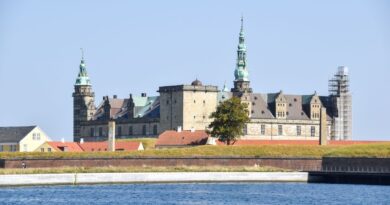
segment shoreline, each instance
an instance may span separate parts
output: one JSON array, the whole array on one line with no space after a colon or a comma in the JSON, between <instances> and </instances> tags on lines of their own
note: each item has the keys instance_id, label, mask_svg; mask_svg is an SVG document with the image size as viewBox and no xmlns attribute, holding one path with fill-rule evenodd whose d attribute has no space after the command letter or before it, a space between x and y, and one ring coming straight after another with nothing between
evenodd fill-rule
<instances>
[{"instance_id":1,"label":"shoreline","mask_svg":"<svg viewBox=\"0 0 390 205\"><path fill-rule=\"evenodd\" d=\"M71 185L94 184L136 183L192 183L211 182L215 183L222 182L308 182L309 178L308 172L145 172L141 173L77 173L55 174L22 174L0 175L0 186L24 186L28 185L32 186L39 185Z\"/></svg>"}]
</instances>

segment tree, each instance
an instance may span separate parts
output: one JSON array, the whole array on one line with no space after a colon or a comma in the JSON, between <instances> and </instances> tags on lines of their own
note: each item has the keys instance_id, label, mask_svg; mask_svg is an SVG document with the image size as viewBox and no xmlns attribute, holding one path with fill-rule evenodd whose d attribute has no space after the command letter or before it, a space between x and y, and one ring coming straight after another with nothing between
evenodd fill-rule
<instances>
[{"instance_id":1,"label":"tree","mask_svg":"<svg viewBox=\"0 0 390 205\"><path fill-rule=\"evenodd\" d=\"M215 112L212 113L210 117L214 119L208 127L212 130L207 132L217 138L221 141L224 142L228 145L235 142L237 138L243 135L243 129L246 123L250 120L248 116L247 103L241 103L241 99L237 97L233 97L219 104Z\"/></svg>"}]
</instances>

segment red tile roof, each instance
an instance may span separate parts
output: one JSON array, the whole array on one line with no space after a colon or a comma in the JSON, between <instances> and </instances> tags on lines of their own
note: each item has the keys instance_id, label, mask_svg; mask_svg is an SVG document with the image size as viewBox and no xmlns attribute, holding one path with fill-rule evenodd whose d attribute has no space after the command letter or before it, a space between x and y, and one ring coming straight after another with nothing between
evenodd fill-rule
<instances>
[{"instance_id":1,"label":"red tile roof","mask_svg":"<svg viewBox=\"0 0 390 205\"><path fill-rule=\"evenodd\" d=\"M48 142L47 142L51 147L57 151L75 152L83 152L83 149L77 144L79 143L73 142L58 142L50 141Z\"/></svg>"},{"instance_id":2,"label":"red tile roof","mask_svg":"<svg viewBox=\"0 0 390 205\"><path fill-rule=\"evenodd\" d=\"M98 151L108 151L108 142L106 141L102 142L89 142L79 143L79 145L83 150L87 152ZM126 141L122 142L116 142L115 144L115 148L116 150L131 151L138 150L140 146L140 142L133 142Z\"/></svg>"},{"instance_id":3,"label":"red tile roof","mask_svg":"<svg viewBox=\"0 0 390 205\"><path fill-rule=\"evenodd\" d=\"M189 130L184 130L179 132L172 130L167 130L160 134L157 141L155 145L156 147L161 146L186 146L201 145L205 145L209 136L204 130L197 130L192 132Z\"/></svg>"},{"instance_id":4,"label":"red tile roof","mask_svg":"<svg viewBox=\"0 0 390 205\"><path fill-rule=\"evenodd\" d=\"M86 142L82 143L72 142L54 142L52 141L47 143L56 150L59 151L64 151L64 147L66 147L66 152L80 152L87 151L85 152L100 151L107 151L108 149L108 143L107 141L101 142ZM123 141L125 142L116 142L115 144L115 148L116 150L131 151L138 150L140 146L141 142L127 142Z\"/></svg>"}]
</instances>

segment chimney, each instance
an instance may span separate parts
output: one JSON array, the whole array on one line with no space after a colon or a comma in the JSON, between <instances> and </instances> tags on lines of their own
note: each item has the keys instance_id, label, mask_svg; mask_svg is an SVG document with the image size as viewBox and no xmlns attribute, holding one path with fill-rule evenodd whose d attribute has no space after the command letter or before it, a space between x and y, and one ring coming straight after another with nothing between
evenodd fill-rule
<instances>
[{"instance_id":1,"label":"chimney","mask_svg":"<svg viewBox=\"0 0 390 205\"><path fill-rule=\"evenodd\" d=\"M190 130L192 133L195 132L195 128L193 127L192 126Z\"/></svg>"},{"instance_id":2,"label":"chimney","mask_svg":"<svg viewBox=\"0 0 390 205\"><path fill-rule=\"evenodd\" d=\"M65 139L63 138L61 138L61 142L64 143L65 143Z\"/></svg>"},{"instance_id":3,"label":"chimney","mask_svg":"<svg viewBox=\"0 0 390 205\"><path fill-rule=\"evenodd\" d=\"M177 132L181 132L182 131L182 127L180 126L177 127Z\"/></svg>"},{"instance_id":4,"label":"chimney","mask_svg":"<svg viewBox=\"0 0 390 205\"><path fill-rule=\"evenodd\" d=\"M115 121L109 121L108 124L108 151L114 152L115 150Z\"/></svg>"},{"instance_id":5,"label":"chimney","mask_svg":"<svg viewBox=\"0 0 390 205\"><path fill-rule=\"evenodd\" d=\"M80 138L80 144L83 144L84 143L84 139L82 138Z\"/></svg>"},{"instance_id":6,"label":"chimney","mask_svg":"<svg viewBox=\"0 0 390 205\"><path fill-rule=\"evenodd\" d=\"M116 99L117 99L117 95L113 95L113 98Z\"/></svg>"},{"instance_id":7,"label":"chimney","mask_svg":"<svg viewBox=\"0 0 390 205\"><path fill-rule=\"evenodd\" d=\"M322 107L320 111L320 135L319 144L322 145L327 145L327 136L328 132L327 119L326 108L324 107Z\"/></svg>"},{"instance_id":8,"label":"chimney","mask_svg":"<svg viewBox=\"0 0 390 205\"><path fill-rule=\"evenodd\" d=\"M146 93L141 93L141 97L146 97L147 96Z\"/></svg>"}]
</instances>

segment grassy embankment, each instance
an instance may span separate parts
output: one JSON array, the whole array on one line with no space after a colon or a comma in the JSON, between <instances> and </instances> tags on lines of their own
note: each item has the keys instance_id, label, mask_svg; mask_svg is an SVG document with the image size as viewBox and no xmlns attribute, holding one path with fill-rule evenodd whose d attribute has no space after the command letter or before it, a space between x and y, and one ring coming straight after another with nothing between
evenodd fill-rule
<instances>
[{"instance_id":1,"label":"grassy embankment","mask_svg":"<svg viewBox=\"0 0 390 205\"><path fill-rule=\"evenodd\" d=\"M178 157L201 156L222 156L275 157L321 157L325 156L334 157L390 157L390 143L379 143L352 145L330 145L326 146L304 145L268 145L246 146L200 146L188 148L165 149L159 150L154 149L155 139L132 139L135 140L143 141L146 150L142 151L118 152L92 152L72 153L68 152L62 153L42 153L38 152L34 153L21 153L17 152L13 153L0 153L0 158L110 158L133 157L141 157L145 156L152 157Z\"/></svg>"},{"instance_id":2,"label":"grassy embankment","mask_svg":"<svg viewBox=\"0 0 390 205\"><path fill-rule=\"evenodd\" d=\"M136 172L284 172L290 170L284 169L271 167L243 166L231 167L213 166L204 167L196 166L187 166L165 167L153 167L146 166L142 167L71 167L49 168L39 168L17 169L0 169L0 175L9 174L36 174L59 173L107 173Z\"/></svg>"}]
</instances>

